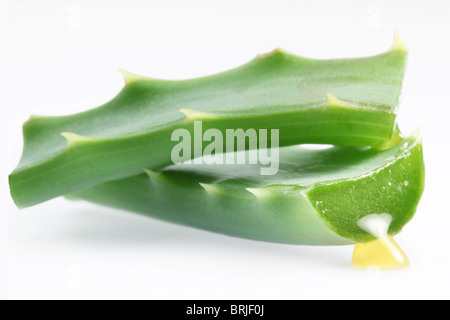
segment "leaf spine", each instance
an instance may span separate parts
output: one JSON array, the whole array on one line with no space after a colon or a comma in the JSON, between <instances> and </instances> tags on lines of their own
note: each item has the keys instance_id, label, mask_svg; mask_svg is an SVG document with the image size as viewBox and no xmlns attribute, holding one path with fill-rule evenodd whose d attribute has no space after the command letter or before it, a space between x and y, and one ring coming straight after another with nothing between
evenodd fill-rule
<instances>
[{"instance_id":1,"label":"leaf spine","mask_svg":"<svg viewBox=\"0 0 450 320\"><path fill-rule=\"evenodd\" d=\"M406 45L401 39L398 32L395 32L394 37L394 42L390 50L390 52L394 52L396 51L406 53L410 52L409 51L408 47Z\"/></svg>"},{"instance_id":2,"label":"leaf spine","mask_svg":"<svg viewBox=\"0 0 450 320\"><path fill-rule=\"evenodd\" d=\"M179 111L185 115L187 121L198 121L217 118L217 117L212 115L197 111L189 109L180 109Z\"/></svg>"},{"instance_id":3,"label":"leaf spine","mask_svg":"<svg viewBox=\"0 0 450 320\"><path fill-rule=\"evenodd\" d=\"M329 107L339 107L352 108L354 107L350 105L345 103L332 94L328 92L327 93L327 104L325 104Z\"/></svg>"},{"instance_id":4,"label":"leaf spine","mask_svg":"<svg viewBox=\"0 0 450 320\"><path fill-rule=\"evenodd\" d=\"M167 183L168 181L168 180L164 175L163 173L153 171L148 169L144 169L144 171L148 176L152 182L163 183Z\"/></svg>"},{"instance_id":5,"label":"leaf spine","mask_svg":"<svg viewBox=\"0 0 450 320\"><path fill-rule=\"evenodd\" d=\"M246 188L247 191L251 193L256 197L259 199L268 198L274 195L273 194L273 193L263 188Z\"/></svg>"},{"instance_id":6,"label":"leaf spine","mask_svg":"<svg viewBox=\"0 0 450 320\"><path fill-rule=\"evenodd\" d=\"M68 146L69 147L80 144L81 143L85 143L95 141L95 139L90 137L81 136L74 133L68 132L64 132L60 134L66 139Z\"/></svg>"},{"instance_id":7,"label":"leaf spine","mask_svg":"<svg viewBox=\"0 0 450 320\"><path fill-rule=\"evenodd\" d=\"M199 183L199 184L204 190L210 194L217 194L221 193L222 190L217 186L219 185L211 184Z\"/></svg>"},{"instance_id":8,"label":"leaf spine","mask_svg":"<svg viewBox=\"0 0 450 320\"><path fill-rule=\"evenodd\" d=\"M148 78L146 77L135 74L123 69L118 69L118 70L121 74L124 80L125 84L125 86L128 86L138 81L144 80L148 80Z\"/></svg>"}]
</instances>

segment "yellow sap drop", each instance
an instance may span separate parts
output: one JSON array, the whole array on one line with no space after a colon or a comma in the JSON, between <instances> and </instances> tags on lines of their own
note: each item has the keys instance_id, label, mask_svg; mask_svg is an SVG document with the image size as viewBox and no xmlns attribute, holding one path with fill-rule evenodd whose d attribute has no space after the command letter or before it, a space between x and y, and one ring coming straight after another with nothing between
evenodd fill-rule
<instances>
[{"instance_id":1,"label":"yellow sap drop","mask_svg":"<svg viewBox=\"0 0 450 320\"><path fill-rule=\"evenodd\" d=\"M386 236L379 239L366 243L356 244L352 260L352 265L359 268L369 269L374 267L383 270L401 269L409 267L409 261L406 255L395 241L392 236Z\"/></svg>"}]
</instances>

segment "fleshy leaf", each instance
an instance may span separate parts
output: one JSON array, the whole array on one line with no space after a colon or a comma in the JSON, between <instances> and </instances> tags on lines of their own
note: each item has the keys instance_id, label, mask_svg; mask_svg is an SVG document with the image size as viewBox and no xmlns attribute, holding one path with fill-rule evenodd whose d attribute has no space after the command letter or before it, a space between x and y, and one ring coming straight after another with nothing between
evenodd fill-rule
<instances>
[{"instance_id":1,"label":"fleshy leaf","mask_svg":"<svg viewBox=\"0 0 450 320\"><path fill-rule=\"evenodd\" d=\"M19 207L31 206L56 197L88 188L98 184L139 174L145 168L156 170L171 164L171 150L177 143L170 140L174 129L186 129L192 133L195 120L202 120L204 128L215 128L224 133L226 129L280 129L280 147L305 143L318 143L351 146L383 146L392 138L407 55L397 43L395 49L376 56L358 59L318 60L303 58L278 50L266 55L259 56L245 65L223 73L197 79L178 81L156 80L123 72L127 85L113 100L98 108L75 115L59 117L33 117L24 126L24 150L20 163L9 178L12 196Z\"/></svg>"},{"instance_id":2,"label":"fleshy leaf","mask_svg":"<svg viewBox=\"0 0 450 320\"><path fill-rule=\"evenodd\" d=\"M258 240L294 244L323 245L336 245L367 242L375 238L361 224L365 217L376 215L389 216L390 224L386 225L387 233L391 236L397 234L414 215L424 188L424 166L421 138L413 135L385 151L363 148L334 147L326 150L310 150L299 147L283 147L280 153L280 170L276 176L260 176L260 165L179 165L166 168L160 172L170 183L158 185L151 184L145 174L107 183L75 194L69 198L82 199L104 205L122 209L180 224L235 236ZM210 194L205 198L205 190Z\"/></svg>"}]
</instances>

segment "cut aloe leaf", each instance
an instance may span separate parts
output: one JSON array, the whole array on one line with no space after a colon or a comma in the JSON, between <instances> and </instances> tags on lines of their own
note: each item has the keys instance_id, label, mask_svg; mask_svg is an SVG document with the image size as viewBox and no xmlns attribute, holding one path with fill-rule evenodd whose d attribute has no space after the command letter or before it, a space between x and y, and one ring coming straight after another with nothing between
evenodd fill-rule
<instances>
[{"instance_id":1,"label":"cut aloe leaf","mask_svg":"<svg viewBox=\"0 0 450 320\"><path fill-rule=\"evenodd\" d=\"M336 245L368 242L378 237L360 222L377 215L390 218L385 233L391 236L397 234L414 215L424 189L424 167L421 138L411 136L385 151L363 148L335 147L325 150L310 150L298 146L282 148L280 152L280 170L276 176L260 176L261 165L178 165L169 167L159 172L148 171L144 174L108 183L71 195L70 199L81 199L142 214L171 222L239 237L280 243L318 245Z\"/></svg>"},{"instance_id":2,"label":"cut aloe leaf","mask_svg":"<svg viewBox=\"0 0 450 320\"><path fill-rule=\"evenodd\" d=\"M369 58L332 60L316 60L299 57L280 50L261 56L238 68L212 76L182 81L167 81L151 79L125 73L126 86L113 100L96 109L75 115L60 117L32 117L24 126L24 149L22 158L17 168L9 177L12 196L19 207L27 207L63 195L85 189L106 182L139 174L143 168L159 169L171 164L171 152L176 143L170 140L174 129L184 128L193 133L194 121L203 121L203 129L215 128L224 133L226 129L280 129L280 147L305 143L318 143L351 146L380 146L389 141L396 132L394 128L407 55L407 51L397 38L393 48L386 53Z\"/></svg>"}]
</instances>

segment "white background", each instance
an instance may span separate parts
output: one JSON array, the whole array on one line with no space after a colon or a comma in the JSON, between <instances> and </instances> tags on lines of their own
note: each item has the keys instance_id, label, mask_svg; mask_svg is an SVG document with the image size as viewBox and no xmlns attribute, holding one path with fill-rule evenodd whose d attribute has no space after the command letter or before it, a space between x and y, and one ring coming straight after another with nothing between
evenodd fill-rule
<instances>
[{"instance_id":1,"label":"white background","mask_svg":"<svg viewBox=\"0 0 450 320\"><path fill-rule=\"evenodd\" d=\"M335 1L266 0L186 1L15 0L2 3L0 9L1 33L1 143L1 199L0 296L15 299L351 299L450 299L449 210L449 112L450 2L446 0L410 1L345 0ZM280 47L293 53L316 58L333 58L367 56L381 53L390 47L395 29L411 49L399 116L400 126L407 134L419 125L423 134L427 171L426 191L416 216L397 238L413 264L407 270L384 272L353 269L349 264L353 247L307 247L270 244L237 239L173 225L97 206L58 199L21 211L16 209L9 195L7 176L18 162L22 148L21 125L31 114L58 115L74 113L100 105L113 97L123 86L118 67L157 78L181 79L211 74L240 65L258 54Z\"/></svg>"}]
</instances>

